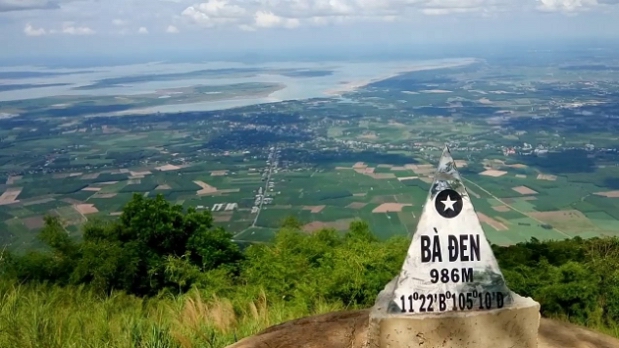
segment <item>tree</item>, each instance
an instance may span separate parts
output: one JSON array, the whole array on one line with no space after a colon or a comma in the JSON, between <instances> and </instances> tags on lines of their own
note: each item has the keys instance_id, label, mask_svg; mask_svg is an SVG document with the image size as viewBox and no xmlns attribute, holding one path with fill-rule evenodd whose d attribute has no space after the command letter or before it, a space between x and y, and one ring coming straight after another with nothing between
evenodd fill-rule
<instances>
[{"instance_id":1,"label":"tree","mask_svg":"<svg viewBox=\"0 0 619 348\"><path fill-rule=\"evenodd\" d=\"M44 227L38 236L50 250L30 252L20 256L3 251L0 273L22 280L50 281L62 284L88 284L102 292L108 292L114 289L121 289L137 295L153 295L165 288L183 291L202 278L195 275L221 268L226 268L212 279L220 279L222 274L238 274L238 264L244 257L239 248L232 240L232 235L220 228L213 227L211 214L207 211L198 212L192 208L184 210L182 206L171 204L160 195L150 199L136 193L125 206L119 219L114 221L91 220L83 228L83 239L80 243L71 239L57 217L46 217Z\"/></svg>"},{"instance_id":2,"label":"tree","mask_svg":"<svg viewBox=\"0 0 619 348\"><path fill-rule=\"evenodd\" d=\"M346 240L355 241L377 242L378 240L375 235L371 231L369 225L364 221L358 220L350 223L348 232L345 238Z\"/></svg>"},{"instance_id":3,"label":"tree","mask_svg":"<svg viewBox=\"0 0 619 348\"><path fill-rule=\"evenodd\" d=\"M298 220L297 216L289 215L282 221L281 226L282 228L286 228L294 230L301 230L302 228L302 223Z\"/></svg>"}]
</instances>

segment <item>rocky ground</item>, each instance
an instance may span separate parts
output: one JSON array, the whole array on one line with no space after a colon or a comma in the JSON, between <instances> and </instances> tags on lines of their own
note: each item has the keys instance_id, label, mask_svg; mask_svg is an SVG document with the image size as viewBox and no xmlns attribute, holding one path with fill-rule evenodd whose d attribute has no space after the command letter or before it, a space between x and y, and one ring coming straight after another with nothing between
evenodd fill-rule
<instances>
[{"instance_id":1,"label":"rocky ground","mask_svg":"<svg viewBox=\"0 0 619 348\"><path fill-rule=\"evenodd\" d=\"M272 327L254 336L246 338L226 348L362 348L367 331L369 319L369 310L338 312L291 321ZM542 318L539 333L539 348L619 348L619 340L602 334L593 332L578 326Z\"/></svg>"}]
</instances>

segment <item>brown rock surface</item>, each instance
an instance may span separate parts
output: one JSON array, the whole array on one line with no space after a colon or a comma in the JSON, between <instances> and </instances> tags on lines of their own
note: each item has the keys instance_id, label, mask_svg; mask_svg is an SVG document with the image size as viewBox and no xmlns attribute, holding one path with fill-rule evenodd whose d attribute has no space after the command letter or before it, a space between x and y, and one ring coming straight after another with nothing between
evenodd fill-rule
<instances>
[{"instance_id":1,"label":"brown rock surface","mask_svg":"<svg viewBox=\"0 0 619 348\"><path fill-rule=\"evenodd\" d=\"M284 323L267 329L257 335L246 338L226 348L362 348L367 332L369 320L369 310L338 312L304 318ZM539 333L539 348L619 348L619 340L602 334L593 332L575 325L564 323L542 318Z\"/></svg>"}]
</instances>

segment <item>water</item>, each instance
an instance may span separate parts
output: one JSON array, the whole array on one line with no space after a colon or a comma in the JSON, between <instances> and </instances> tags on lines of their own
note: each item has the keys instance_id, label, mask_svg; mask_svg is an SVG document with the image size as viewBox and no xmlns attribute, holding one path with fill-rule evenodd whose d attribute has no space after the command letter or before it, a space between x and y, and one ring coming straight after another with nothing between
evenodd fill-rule
<instances>
[{"instance_id":1,"label":"water","mask_svg":"<svg viewBox=\"0 0 619 348\"><path fill-rule=\"evenodd\" d=\"M251 82L271 82L283 84L287 87L273 93L266 98L250 98L161 106L140 110L160 112L195 111L204 111L288 100L295 100L322 97L332 97L366 84L408 71L466 64L474 62L469 58L438 60L346 63L338 62L328 62L312 63L296 62L284 63L280 62L255 65L226 62L167 64L155 63L88 69L93 71L68 75L19 79L0 79L0 84L27 83L35 84L46 83L67 83L71 85L0 92L0 101L31 99L63 95L86 96L133 95L154 93L159 90L186 87L198 85L224 85ZM332 75L316 77L290 77L262 73L251 77L199 78L186 78L170 81L154 81L87 90L73 90L74 87L88 85L101 79L149 74L160 74L181 73L209 69L221 69L223 68L321 69L334 71ZM33 67L0 68L0 71L38 71L73 72L78 70L64 69L52 70Z\"/></svg>"}]
</instances>

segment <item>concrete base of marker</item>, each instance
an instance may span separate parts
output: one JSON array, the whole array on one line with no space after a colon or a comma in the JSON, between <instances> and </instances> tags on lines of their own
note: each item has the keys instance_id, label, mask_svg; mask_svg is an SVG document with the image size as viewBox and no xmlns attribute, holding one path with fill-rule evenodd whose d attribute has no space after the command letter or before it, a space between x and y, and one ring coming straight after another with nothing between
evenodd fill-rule
<instances>
[{"instance_id":1,"label":"concrete base of marker","mask_svg":"<svg viewBox=\"0 0 619 348\"><path fill-rule=\"evenodd\" d=\"M364 348L522 348L538 348L538 331L540 323L540 304L529 298L525 298L513 293L514 302L510 307L494 310L474 312L449 312L438 314L426 314L410 315L386 312L395 286L395 278L378 296L376 304L371 310L368 332L368 339Z\"/></svg>"}]
</instances>

